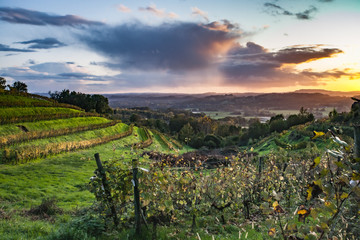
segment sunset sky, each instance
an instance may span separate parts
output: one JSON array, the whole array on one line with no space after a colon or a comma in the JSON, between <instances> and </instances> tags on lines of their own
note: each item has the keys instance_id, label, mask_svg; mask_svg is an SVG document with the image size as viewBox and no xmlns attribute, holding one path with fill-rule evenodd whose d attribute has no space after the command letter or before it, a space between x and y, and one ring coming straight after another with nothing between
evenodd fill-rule
<instances>
[{"instance_id":1,"label":"sunset sky","mask_svg":"<svg viewBox=\"0 0 360 240\"><path fill-rule=\"evenodd\" d=\"M10 84L17 80L27 83L30 92L60 91L66 89L89 93L160 92L178 93L229 92L282 92L300 89L321 89L341 91L360 91L360 0L232 0L213 1L205 0L155 0L151 1L135 0L118 1L112 0L63 0L59 1L39 0L0 0L0 76L5 77Z\"/></svg>"}]
</instances>

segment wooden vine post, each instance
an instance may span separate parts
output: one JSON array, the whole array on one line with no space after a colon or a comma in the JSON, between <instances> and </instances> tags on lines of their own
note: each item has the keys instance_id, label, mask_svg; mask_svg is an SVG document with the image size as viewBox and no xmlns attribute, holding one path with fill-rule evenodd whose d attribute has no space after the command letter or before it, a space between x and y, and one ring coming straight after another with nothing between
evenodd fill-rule
<instances>
[{"instance_id":1,"label":"wooden vine post","mask_svg":"<svg viewBox=\"0 0 360 240\"><path fill-rule=\"evenodd\" d=\"M134 187L134 199L135 217L135 230L137 235L139 235L141 230L141 221L140 202L140 195L138 185L138 180L137 176L138 172L138 163L137 159L133 159L132 161L133 167L133 178L132 182Z\"/></svg>"},{"instance_id":2,"label":"wooden vine post","mask_svg":"<svg viewBox=\"0 0 360 240\"><path fill-rule=\"evenodd\" d=\"M360 125L356 125L352 126L354 127L354 148L355 158L360 158Z\"/></svg>"},{"instance_id":3,"label":"wooden vine post","mask_svg":"<svg viewBox=\"0 0 360 240\"><path fill-rule=\"evenodd\" d=\"M99 153L96 153L94 156L95 158L102 182L104 188L105 196L110 208L114 223L115 226L118 226L119 222L117 216L115 207L113 203L111 194L111 190L106 179L106 174L101 162L99 155Z\"/></svg>"},{"instance_id":4,"label":"wooden vine post","mask_svg":"<svg viewBox=\"0 0 360 240\"><path fill-rule=\"evenodd\" d=\"M360 100L356 98L352 98L355 102L352 104L351 109L351 117L352 123L354 130L354 150L355 158L360 158Z\"/></svg>"},{"instance_id":5,"label":"wooden vine post","mask_svg":"<svg viewBox=\"0 0 360 240\"><path fill-rule=\"evenodd\" d=\"M260 177L261 175L261 174L263 167L263 157L259 157L259 164L258 169Z\"/></svg>"}]
</instances>

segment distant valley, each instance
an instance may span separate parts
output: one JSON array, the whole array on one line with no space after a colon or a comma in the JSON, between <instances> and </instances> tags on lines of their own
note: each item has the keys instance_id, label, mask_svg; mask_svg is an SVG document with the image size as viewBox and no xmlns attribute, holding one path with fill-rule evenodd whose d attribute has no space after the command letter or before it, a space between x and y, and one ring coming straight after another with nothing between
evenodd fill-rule
<instances>
[{"instance_id":1,"label":"distant valley","mask_svg":"<svg viewBox=\"0 0 360 240\"><path fill-rule=\"evenodd\" d=\"M153 93L145 93L109 94L105 95L109 100L111 108L123 108L146 107L153 109L165 109L169 108L190 110L194 112L214 112L218 115L225 112L229 115L248 117L255 116L270 116L281 113L285 115L289 115L303 107L314 114L318 118L327 116L329 112L335 109L339 112L349 111L352 103L351 97L356 96L360 96L360 92L345 92L305 89L287 93L248 93L218 94L214 93L194 94L175 94Z\"/></svg>"}]
</instances>

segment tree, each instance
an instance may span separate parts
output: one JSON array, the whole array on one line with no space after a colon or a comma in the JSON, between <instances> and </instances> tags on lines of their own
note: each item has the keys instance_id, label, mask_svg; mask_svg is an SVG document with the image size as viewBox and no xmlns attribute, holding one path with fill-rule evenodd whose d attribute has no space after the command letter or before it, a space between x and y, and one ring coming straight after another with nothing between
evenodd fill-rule
<instances>
[{"instance_id":1,"label":"tree","mask_svg":"<svg viewBox=\"0 0 360 240\"><path fill-rule=\"evenodd\" d=\"M268 124L264 123L261 123L258 119L250 125L248 129L248 136L249 138L258 139L259 137L266 136L269 132L269 128Z\"/></svg>"},{"instance_id":2,"label":"tree","mask_svg":"<svg viewBox=\"0 0 360 240\"><path fill-rule=\"evenodd\" d=\"M91 100L94 104L94 105L96 112L104 114L105 113L109 113L111 112L111 108L109 106L109 102L107 98L101 95L95 94L91 96Z\"/></svg>"},{"instance_id":3,"label":"tree","mask_svg":"<svg viewBox=\"0 0 360 240\"><path fill-rule=\"evenodd\" d=\"M184 125L179 132L179 140L180 140L184 142L188 141L192 138L194 134L194 130L190 124L191 123L188 123Z\"/></svg>"},{"instance_id":4,"label":"tree","mask_svg":"<svg viewBox=\"0 0 360 240\"><path fill-rule=\"evenodd\" d=\"M6 79L2 77L0 77L0 91L1 91L5 90L6 86Z\"/></svg>"},{"instance_id":5,"label":"tree","mask_svg":"<svg viewBox=\"0 0 360 240\"><path fill-rule=\"evenodd\" d=\"M285 120L281 119L277 119L277 120L270 121L269 125L270 131L270 132L274 132L275 131L280 133L281 132L286 129L287 129L287 125Z\"/></svg>"},{"instance_id":6,"label":"tree","mask_svg":"<svg viewBox=\"0 0 360 240\"><path fill-rule=\"evenodd\" d=\"M18 92L22 92L27 93L28 89L27 90L27 85L25 83L18 81L17 81L13 83L12 88L13 89Z\"/></svg>"}]
</instances>

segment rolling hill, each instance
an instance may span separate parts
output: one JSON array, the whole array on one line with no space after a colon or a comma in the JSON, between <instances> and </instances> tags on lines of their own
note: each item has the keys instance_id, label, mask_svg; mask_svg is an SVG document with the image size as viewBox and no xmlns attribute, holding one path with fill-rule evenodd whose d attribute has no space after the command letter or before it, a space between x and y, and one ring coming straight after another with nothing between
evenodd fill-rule
<instances>
[{"instance_id":1,"label":"rolling hill","mask_svg":"<svg viewBox=\"0 0 360 240\"><path fill-rule=\"evenodd\" d=\"M98 114L88 113L74 106L61 104L51 101L43 97L31 94L11 95L0 93L0 235L5 239L34 239L48 234L56 228L57 224L52 224L49 218L36 217L26 213L34 206L40 204L47 199L54 199L63 212L59 217L59 223L70 216L74 208L89 206L94 202L94 195L87 190L87 185L96 167L94 153L100 153L101 160L114 159L122 159L122 161L129 161L140 154L143 150L149 151L156 150L169 153L183 152L187 149L174 145L164 136L158 132L132 126L112 120Z\"/></svg>"}]
</instances>

